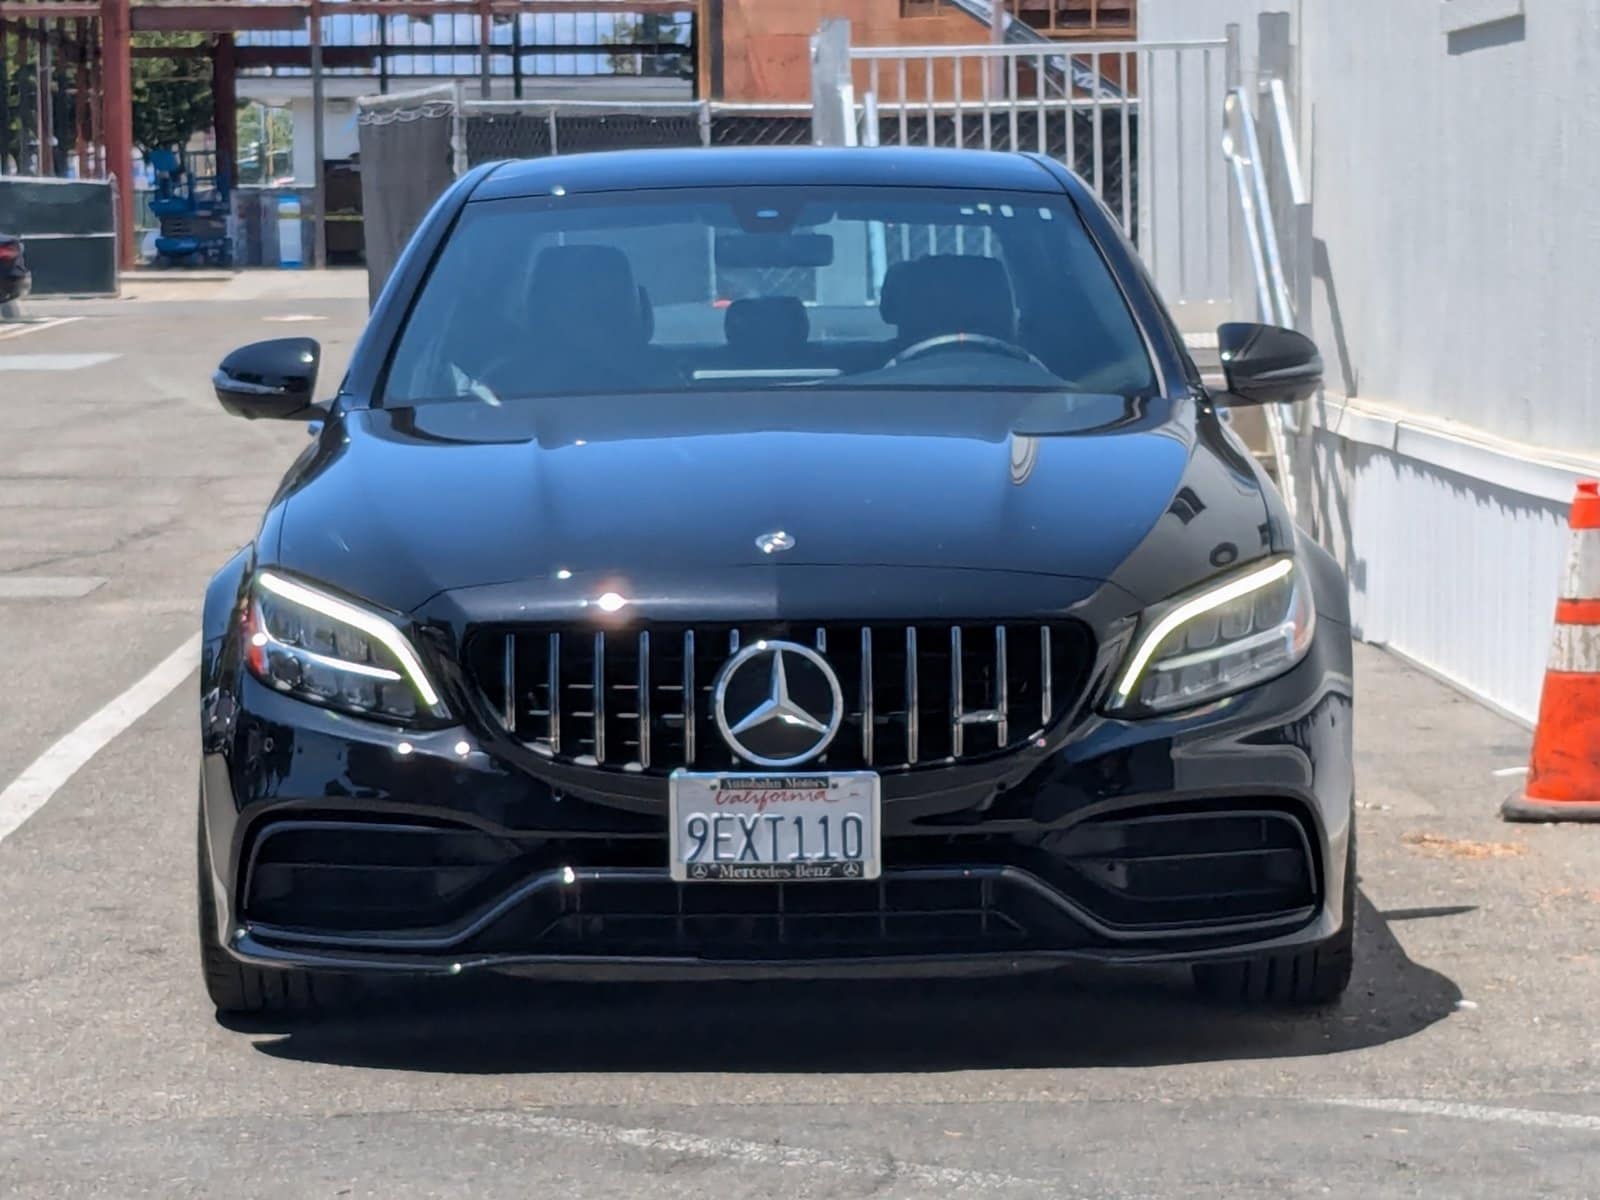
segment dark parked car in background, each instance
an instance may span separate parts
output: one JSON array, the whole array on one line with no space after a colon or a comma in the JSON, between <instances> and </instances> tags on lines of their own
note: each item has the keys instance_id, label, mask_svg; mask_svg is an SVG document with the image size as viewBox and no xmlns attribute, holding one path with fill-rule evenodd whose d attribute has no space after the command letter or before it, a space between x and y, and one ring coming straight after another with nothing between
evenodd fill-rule
<instances>
[{"instance_id":1,"label":"dark parked car in background","mask_svg":"<svg viewBox=\"0 0 1600 1200\"><path fill-rule=\"evenodd\" d=\"M200 942L210 997L223 1010L304 1009L363 974L495 971L578 977L973 973L1091 962L1188 964L1202 990L1241 1000L1321 1004L1341 994L1351 974L1354 890L1351 643L1344 578L1327 553L1297 533L1275 488L1219 415L1221 406L1302 399L1321 379L1316 349L1298 333L1249 324L1219 330L1227 393L1208 393L1131 246L1082 182L1047 158L938 150L738 150L583 155L476 168L440 199L392 273L336 396L314 403L319 347L307 338L251 344L223 360L214 385L232 414L321 422L247 546L216 574L205 597L199 843Z\"/></svg>"},{"instance_id":2,"label":"dark parked car in background","mask_svg":"<svg viewBox=\"0 0 1600 1200\"><path fill-rule=\"evenodd\" d=\"M23 243L20 238L0 232L0 306L12 305L27 295L31 286L31 276L25 260ZM1 311L0 315L10 315Z\"/></svg>"}]
</instances>

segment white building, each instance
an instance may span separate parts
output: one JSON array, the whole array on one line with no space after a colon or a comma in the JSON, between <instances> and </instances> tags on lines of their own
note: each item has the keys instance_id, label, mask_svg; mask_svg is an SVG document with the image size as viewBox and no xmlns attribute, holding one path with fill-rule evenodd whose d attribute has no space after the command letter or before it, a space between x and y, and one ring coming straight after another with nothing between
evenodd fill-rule
<instances>
[{"instance_id":1,"label":"white building","mask_svg":"<svg viewBox=\"0 0 1600 1200\"><path fill-rule=\"evenodd\" d=\"M311 186L315 180L313 109L309 76L239 76L238 93L242 101L289 108L293 118L293 177L296 184ZM528 79L524 84L524 97L538 99L635 100L681 100L690 98L690 84L677 79L628 76L602 77L544 77ZM358 152L356 98L378 93L377 78L369 75L329 75L324 81L325 107L324 125L325 157L330 163L348 159ZM434 86L446 81L433 77L399 77L388 80L388 90L398 92ZM497 77L491 83L491 98L506 99L512 97L512 81ZM473 78L463 84L472 98L480 96L478 81Z\"/></svg>"},{"instance_id":2,"label":"white building","mask_svg":"<svg viewBox=\"0 0 1600 1200\"><path fill-rule=\"evenodd\" d=\"M1152 40L1218 36L1229 22L1241 25L1246 85L1258 69L1258 16L1289 11L1299 157L1310 190L1314 263L1310 309L1298 323L1318 340L1328 367L1326 396L1311 406L1315 443L1313 511L1300 517L1347 565L1359 634L1390 647L1525 721L1535 716L1566 538L1565 512L1579 477L1600 475L1600 298L1600 2L1584 0L1140 0L1140 36Z\"/></svg>"}]
</instances>

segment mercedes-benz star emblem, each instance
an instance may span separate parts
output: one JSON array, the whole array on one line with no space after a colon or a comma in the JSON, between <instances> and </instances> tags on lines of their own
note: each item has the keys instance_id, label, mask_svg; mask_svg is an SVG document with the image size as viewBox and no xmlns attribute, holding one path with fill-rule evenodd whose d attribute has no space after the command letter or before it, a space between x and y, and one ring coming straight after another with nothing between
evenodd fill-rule
<instances>
[{"instance_id":1,"label":"mercedes-benz star emblem","mask_svg":"<svg viewBox=\"0 0 1600 1200\"><path fill-rule=\"evenodd\" d=\"M835 737L843 716L843 698L838 679L822 655L806 646L786 641L759 641L736 652L722 668L714 688L714 717L724 739L739 756L762 767L788 767L821 755Z\"/></svg>"},{"instance_id":2,"label":"mercedes-benz star emblem","mask_svg":"<svg viewBox=\"0 0 1600 1200\"><path fill-rule=\"evenodd\" d=\"M758 536L755 540L757 547L764 553L769 555L794 548L795 540L792 535L782 530L776 530Z\"/></svg>"}]
</instances>

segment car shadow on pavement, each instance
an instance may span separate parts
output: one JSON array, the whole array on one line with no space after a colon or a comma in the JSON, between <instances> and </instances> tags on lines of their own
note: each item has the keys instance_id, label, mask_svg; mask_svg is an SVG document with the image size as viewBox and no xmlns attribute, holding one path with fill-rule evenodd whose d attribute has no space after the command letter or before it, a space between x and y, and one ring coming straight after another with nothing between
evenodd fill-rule
<instances>
[{"instance_id":1,"label":"car shadow on pavement","mask_svg":"<svg viewBox=\"0 0 1600 1200\"><path fill-rule=\"evenodd\" d=\"M1358 910L1359 952L1352 987L1338 1006L1301 1012L1224 1006L1200 1000L1181 971L1087 969L984 980L629 984L583 985L497 977L390 984L349 1009L294 1023L229 1020L229 1028L263 1036L255 1048L277 1058L375 1068L454 1073L621 1072L815 1072L844 1073L1169 1064L1242 1058L1311 1056L1363 1048L1408 1037L1450 1014L1462 995L1452 980L1408 958L1382 915L1362 896Z\"/></svg>"}]
</instances>

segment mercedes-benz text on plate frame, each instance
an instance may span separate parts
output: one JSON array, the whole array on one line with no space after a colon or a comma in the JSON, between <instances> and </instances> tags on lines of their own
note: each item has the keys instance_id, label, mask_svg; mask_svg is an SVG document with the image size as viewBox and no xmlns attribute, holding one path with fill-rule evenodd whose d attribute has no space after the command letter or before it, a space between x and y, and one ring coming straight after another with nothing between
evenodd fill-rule
<instances>
[{"instance_id":1,"label":"mercedes-benz text on plate frame","mask_svg":"<svg viewBox=\"0 0 1600 1200\"><path fill-rule=\"evenodd\" d=\"M669 779L670 875L676 881L728 881L873 880L881 875L879 778L874 772L848 772L808 775L716 774L678 771Z\"/></svg>"}]
</instances>

